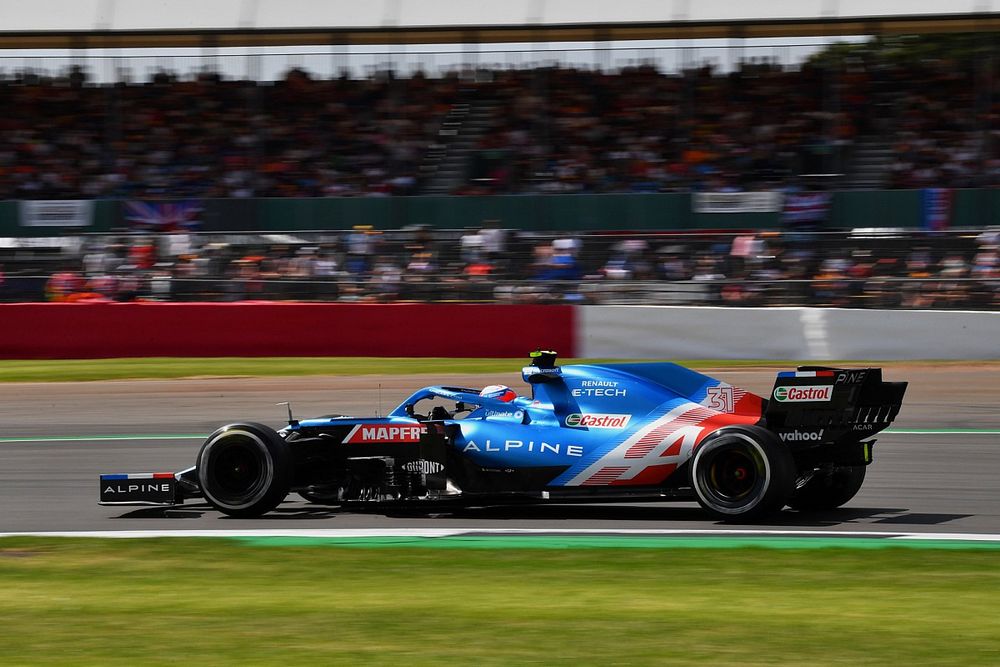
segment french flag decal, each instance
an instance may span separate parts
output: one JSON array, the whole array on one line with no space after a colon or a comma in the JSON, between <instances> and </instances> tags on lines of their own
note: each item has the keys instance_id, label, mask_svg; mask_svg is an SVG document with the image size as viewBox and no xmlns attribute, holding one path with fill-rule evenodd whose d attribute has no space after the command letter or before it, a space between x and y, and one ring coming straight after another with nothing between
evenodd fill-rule
<instances>
[{"instance_id":1,"label":"french flag decal","mask_svg":"<svg viewBox=\"0 0 1000 667\"><path fill-rule=\"evenodd\" d=\"M140 480L159 479L175 479L175 473L132 473L128 474L101 474L99 478L103 481Z\"/></svg>"}]
</instances>

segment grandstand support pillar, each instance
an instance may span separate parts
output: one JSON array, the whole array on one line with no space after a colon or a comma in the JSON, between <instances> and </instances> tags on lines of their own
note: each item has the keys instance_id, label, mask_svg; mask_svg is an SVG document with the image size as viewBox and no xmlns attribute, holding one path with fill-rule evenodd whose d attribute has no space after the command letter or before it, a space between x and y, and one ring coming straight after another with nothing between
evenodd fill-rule
<instances>
[{"instance_id":1,"label":"grandstand support pillar","mask_svg":"<svg viewBox=\"0 0 1000 667\"><path fill-rule=\"evenodd\" d=\"M976 59L976 72L974 78L974 94L976 114L979 120L980 144L979 150L980 176L989 180L976 182L975 186L988 187L993 184L990 174L990 162L994 149L991 138L992 114L995 94L994 83L998 42L997 33L984 32L980 35L982 56ZM987 224L996 219L995 197L988 197L989 206L983 208L976 223Z\"/></svg>"},{"instance_id":2,"label":"grandstand support pillar","mask_svg":"<svg viewBox=\"0 0 1000 667\"><path fill-rule=\"evenodd\" d=\"M261 63L264 56L254 52L252 47L247 47L245 57L245 68L244 75L246 80L251 81L261 81L263 70Z\"/></svg>"},{"instance_id":3,"label":"grandstand support pillar","mask_svg":"<svg viewBox=\"0 0 1000 667\"><path fill-rule=\"evenodd\" d=\"M742 58L745 45L745 28L741 25L734 25L729 29L727 53L727 58L731 64L733 72L740 70L740 59Z\"/></svg>"},{"instance_id":4,"label":"grandstand support pillar","mask_svg":"<svg viewBox=\"0 0 1000 667\"><path fill-rule=\"evenodd\" d=\"M82 69L86 62L86 56L89 52L88 47L88 40L86 34L79 34L71 36L70 57L70 62L71 66L76 66Z\"/></svg>"},{"instance_id":5,"label":"grandstand support pillar","mask_svg":"<svg viewBox=\"0 0 1000 667\"><path fill-rule=\"evenodd\" d=\"M463 57L464 62L463 67L475 71L479 65L480 47L481 37L479 31L466 31L462 33L463 49L464 54Z\"/></svg>"},{"instance_id":6,"label":"grandstand support pillar","mask_svg":"<svg viewBox=\"0 0 1000 667\"><path fill-rule=\"evenodd\" d=\"M341 72L349 70L350 52L351 42L350 37L347 33L340 31L329 32L329 45L331 48L331 80L339 77Z\"/></svg>"},{"instance_id":7,"label":"grandstand support pillar","mask_svg":"<svg viewBox=\"0 0 1000 667\"><path fill-rule=\"evenodd\" d=\"M219 73L221 69L218 62L219 57L218 48L218 38L215 34L207 33L201 37L201 66L202 72L208 72Z\"/></svg>"},{"instance_id":8,"label":"grandstand support pillar","mask_svg":"<svg viewBox=\"0 0 1000 667\"><path fill-rule=\"evenodd\" d=\"M842 151L837 134L837 126L841 103L840 98L840 72L836 63L836 59L831 59L828 63L823 66L823 84L821 89L823 97L823 108L828 114L825 124L827 150L823 157L823 174L842 174L844 170L842 164Z\"/></svg>"},{"instance_id":9,"label":"grandstand support pillar","mask_svg":"<svg viewBox=\"0 0 1000 667\"><path fill-rule=\"evenodd\" d=\"M613 46L612 41L611 31L606 28L600 28L594 31L594 59L593 63L596 69L602 72L607 73L612 70L612 66L611 51Z\"/></svg>"}]
</instances>

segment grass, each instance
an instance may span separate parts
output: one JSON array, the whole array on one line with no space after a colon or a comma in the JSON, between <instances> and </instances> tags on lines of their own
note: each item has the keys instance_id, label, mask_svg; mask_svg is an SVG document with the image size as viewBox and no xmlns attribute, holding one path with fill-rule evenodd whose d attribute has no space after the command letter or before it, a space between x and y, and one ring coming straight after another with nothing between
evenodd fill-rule
<instances>
[{"instance_id":1,"label":"grass","mask_svg":"<svg viewBox=\"0 0 1000 667\"><path fill-rule=\"evenodd\" d=\"M1000 576L995 552L887 550L648 549L505 550L363 549L328 547L251 547L228 540L152 540L120 541L8 538L0 540L0 664L75 665L191 664L554 665L665 664L997 664L1000 660Z\"/></svg>"},{"instance_id":2,"label":"grass","mask_svg":"<svg viewBox=\"0 0 1000 667\"><path fill-rule=\"evenodd\" d=\"M176 358L164 357L160 358L131 358L67 360L20 360L0 361L0 381L89 381L93 380L181 378L212 376L219 377L330 375L413 374L440 373L444 370L459 373L485 373L509 371L519 368L517 360L501 359L380 358L368 357L259 357Z\"/></svg>"},{"instance_id":3,"label":"grass","mask_svg":"<svg viewBox=\"0 0 1000 667\"><path fill-rule=\"evenodd\" d=\"M70 360L0 360L0 382L36 382L182 378L210 376L219 377L330 375L477 373L515 373L526 361L517 359L413 358L346 357L174 358L157 358L74 359ZM791 367L815 362L748 360L686 360L682 364L697 368ZM869 364L891 366L895 362L861 362L833 361L828 364L855 366ZM967 362L922 362L942 365L966 363ZM584 361L567 359L559 362L565 364ZM975 362L979 365L992 362Z\"/></svg>"}]
</instances>

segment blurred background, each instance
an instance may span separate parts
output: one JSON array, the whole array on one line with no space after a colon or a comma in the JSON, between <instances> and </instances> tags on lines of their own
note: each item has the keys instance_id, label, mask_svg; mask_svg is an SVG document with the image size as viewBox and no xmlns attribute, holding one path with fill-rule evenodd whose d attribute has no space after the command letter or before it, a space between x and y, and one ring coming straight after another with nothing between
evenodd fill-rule
<instances>
[{"instance_id":1,"label":"blurred background","mask_svg":"<svg viewBox=\"0 0 1000 667\"><path fill-rule=\"evenodd\" d=\"M478 9L451 2L409 3L377 2L353 10L345 3L226 0L189 16L190 3L44 2L19 9L0 38L0 302L233 301L462 302L995 309L1000 305L1000 21L990 2L918 3L901 11L899 2L780 2L624 4L519 2Z\"/></svg>"}]
</instances>

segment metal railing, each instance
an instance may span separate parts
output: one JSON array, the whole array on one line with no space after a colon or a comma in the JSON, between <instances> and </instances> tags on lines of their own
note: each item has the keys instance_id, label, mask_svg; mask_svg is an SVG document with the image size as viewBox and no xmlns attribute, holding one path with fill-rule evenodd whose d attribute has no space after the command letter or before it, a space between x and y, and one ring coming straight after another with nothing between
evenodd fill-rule
<instances>
[{"instance_id":1,"label":"metal railing","mask_svg":"<svg viewBox=\"0 0 1000 667\"><path fill-rule=\"evenodd\" d=\"M368 229L287 234L118 234L59 237L0 247L0 302L37 301L237 301L555 303L756 306L828 306L858 308L1000 309L1000 232L977 229L936 232L861 229L818 232L567 233L507 230L490 242L490 230L397 230L381 233Z\"/></svg>"},{"instance_id":2,"label":"metal railing","mask_svg":"<svg viewBox=\"0 0 1000 667\"><path fill-rule=\"evenodd\" d=\"M419 71L433 78L448 72L463 72L466 77L475 77L476 70L528 69L557 66L614 71L647 63L669 72L708 64L723 72L731 71L743 61L765 61L791 68L834 41L832 37L797 37L781 41L745 39L736 46L728 39L692 39L601 42L576 46L543 43L529 46L514 44L371 45L362 46L326 45L273 47L159 48L92 49L65 51L23 49L6 51L0 58L0 76L32 80L68 77L74 67L80 68L90 83L101 85L124 81L141 82L151 80L156 74L171 73L186 79L209 71L230 79L279 81L289 69L299 68L318 78L333 78L346 74L354 78L372 77L390 70L405 77ZM836 40L861 41L862 36L840 37Z\"/></svg>"},{"instance_id":3,"label":"metal railing","mask_svg":"<svg viewBox=\"0 0 1000 667\"><path fill-rule=\"evenodd\" d=\"M461 275L423 279L407 276L389 280L376 276L340 276L324 280L302 279L214 279L176 278L165 275L133 276L111 284L82 280L73 290L54 289L52 276L8 276L0 285L0 302L54 301L83 303L125 301L227 302L246 301L363 302L387 303L404 302L677 305L705 305L738 307L801 306L858 308L1000 310L1000 279L943 278L921 279L891 277L858 279L710 280L619 280L595 278L569 281L551 280L513 280Z\"/></svg>"}]
</instances>

